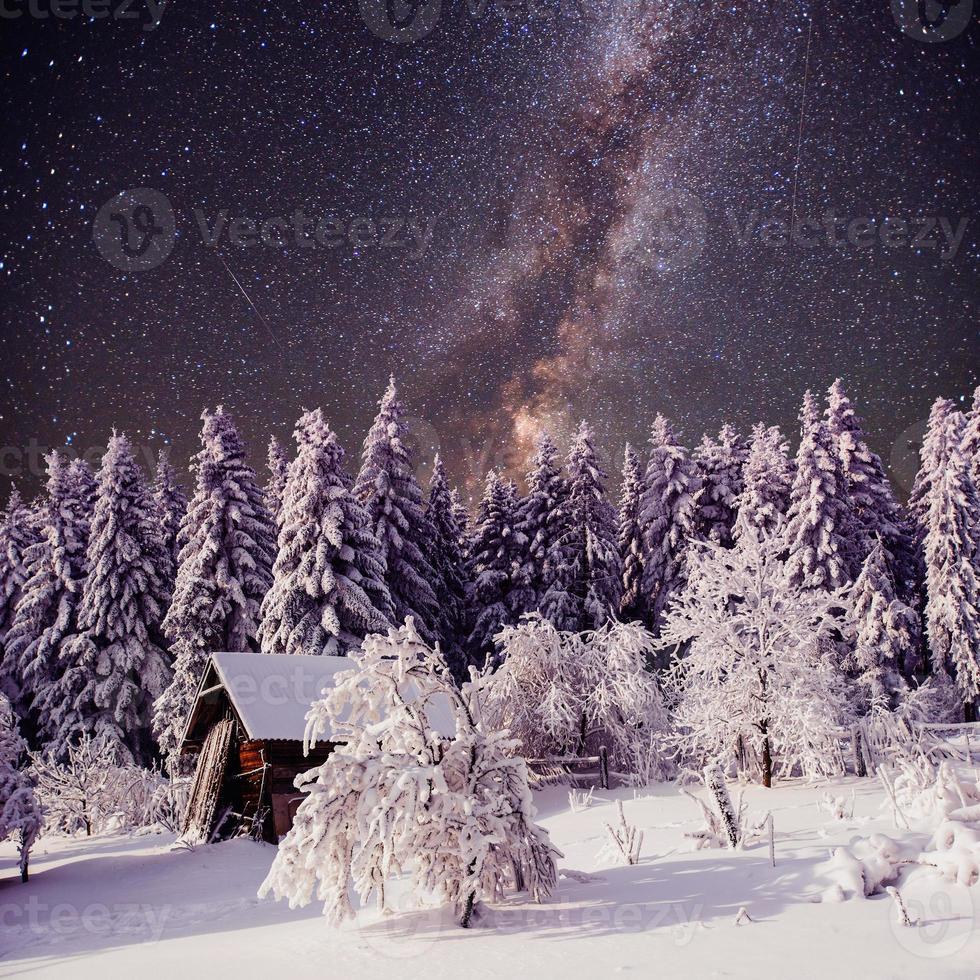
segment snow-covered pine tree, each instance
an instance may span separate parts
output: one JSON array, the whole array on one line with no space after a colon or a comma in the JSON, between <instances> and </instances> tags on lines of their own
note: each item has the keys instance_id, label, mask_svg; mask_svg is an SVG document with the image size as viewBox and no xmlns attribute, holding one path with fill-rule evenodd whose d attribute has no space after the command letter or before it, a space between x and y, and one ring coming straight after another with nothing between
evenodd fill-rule
<instances>
[{"instance_id":1,"label":"snow-covered pine tree","mask_svg":"<svg viewBox=\"0 0 980 980\"><path fill-rule=\"evenodd\" d=\"M685 583L685 555L691 540L696 536L697 524L696 498L699 488L697 469L684 447L679 444L670 422L659 413L651 430L649 456L644 479L645 487L640 503L640 521L644 544L643 595L647 610L647 624L656 634L668 603Z\"/></svg>"},{"instance_id":2,"label":"snow-covered pine tree","mask_svg":"<svg viewBox=\"0 0 980 980\"><path fill-rule=\"evenodd\" d=\"M16 717L7 698L0 693L0 842L13 835L17 836L20 875L23 882L28 881L28 866L30 850L42 827L42 810L36 798L31 780L23 764L26 757L26 745L18 730Z\"/></svg>"},{"instance_id":3,"label":"snow-covered pine tree","mask_svg":"<svg viewBox=\"0 0 980 980\"><path fill-rule=\"evenodd\" d=\"M452 493L449 487L441 457L437 454L434 458L426 516L433 533L429 550L430 562L436 574L436 593L439 616L436 633L443 655L459 681L465 680L468 663L464 650L467 611L466 600L467 590L465 560L460 546L461 532L457 522Z\"/></svg>"},{"instance_id":4,"label":"snow-covered pine tree","mask_svg":"<svg viewBox=\"0 0 980 980\"><path fill-rule=\"evenodd\" d=\"M617 543L622 569L622 592L619 614L625 621L644 621L646 609L642 588L643 568L643 535L639 520L640 504L644 489L644 477L638 454L627 444L624 451L620 500L618 514Z\"/></svg>"},{"instance_id":5,"label":"snow-covered pine tree","mask_svg":"<svg viewBox=\"0 0 980 980\"><path fill-rule=\"evenodd\" d=\"M591 428L583 421L580 425L569 452L567 463L568 493L562 505L562 534L552 545L548 561L552 570L551 581L541 605L542 615L561 630L583 631L595 629L617 615L622 594L622 571L616 537L616 511L606 496L605 485L606 476L595 449Z\"/></svg>"},{"instance_id":6,"label":"snow-covered pine tree","mask_svg":"<svg viewBox=\"0 0 980 980\"><path fill-rule=\"evenodd\" d=\"M457 487L452 487L451 496L454 519L459 532L459 545L461 552L465 557L468 550L468 543L471 521L469 511Z\"/></svg>"},{"instance_id":7,"label":"snow-covered pine tree","mask_svg":"<svg viewBox=\"0 0 980 980\"><path fill-rule=\"evenodd\" d=\"M744 487L737 503L737 514L733 537L738 540L744 526L748 525L766 531L771 530L788 509L793 478L793 469L788 453L788 444L777 427L757 423L753 428L747 456L743 470Z\"/></svg>"},{"instance_id":8,"label":"snow-covered pine tree","mask_svg":"<svg viewBox=\"0 0 980 980\"><path fill-rule=\"evenodd\" d=\"M432 584L436 576L427 556L432 533L425 516L424 495L413 471L412 461L405 439L409 431L403 418L404 410L393 376L379 406L379 412L363 445L362 464L353 492L368 511L372 531L383 546L386 564L386 582L394 608L396 622L403 622L407 616L412 616L421 635L431 640L439 616Z\"/></svg>"},{"instance_id":9,"label":"snow-covered pine tree","mask_svg":"<svg viewBox=\"0 0 980 980\"><path fill-rule=\"evenodd\" d=\"M851 619L855 641L848 667L858 686L859 694L857 707L862 716L894 710L907 694L908 688L903 676L907 660L916 657L920 630L917 612L898 598L885 547L879 538L867 557L853 589Z\"/></svg>"},{"instance_id":10,"label":"snow-covered pine tree","mask_svg":"<svg viewBox=\"0 0 980 980\"><path fill-rule=\"evenodd\" d=\"M511 597L511 608L516 616L541 609L553 575L550 561L556 541L563 535L566 515L564 506L568 493L568 483L563 474L557 448L547 432L541 432L527 476L528 493L518 504L515 520L517 533L523 537L523 545L517 550L514 588Z\"/></svg>"},{"instance_id":11,"label":"snow-covered pine tree","mask_svg":"<svg viewBox=\"0 0 980 980\"><path fill-rule=\"evenodd\" d=\"M278 552L273 570L273 583L262 604L259 634L262 652L282 654L345 655L360 644L367 634L387 629L395 615L385 580L385 553L374 533L368 513L351 490L351 480L344 468L344 451L319 409L306 412L297 423L294 435L297 445L296 457L291 461L280 517Z\"/></svg>"},{"instance_id":12,"label":"snow-covered pine tree","mask_svg":"<svg viewBox=\"0 0 980 980\"><path fill-rule=\"evenodd\" d=\"M503 626L515 620L509 599L513 587L516 556L512 502L506 486L496 471L492 470L487 475L485 491L480 503L472 534L467 562L467 575L469 583L468 603L468 620L471 625L467 646L471 663L481 664L495 652L494 638Z\"/></svg>"},{"instance_id":13,"label":"snow-covered pine tree","mask_svg":"<svg viewBox=\"0 0 980 980\"><path fill-rule=\"evenodd\" d=\"M963 438L962 450L968 465L970 478L975 488L980 494L980 385L974 391L971 410L967 415Z\"/></svg>"},{"instance_id":14,"label":"snow-covered pine tree","mask_svg":"<svg viewBox=\"0 0 980 980\"><path fill-rule=\"evenodd\" d=\"M169 594L173 591L179 551L178 534L188 504L186 494L177 479L176 473L165 450L160 450L158 457L153 487L153 495L159 518L165 553L170 563L165 576Z\"/></svg>"},{"instance_id":15,"label":"snow-covered pine tree","mask_svg":"<svg viewBox=\"0 0 980 980\"><path fill-rule=\"evenodd\" d=\"M288 475L289 461L287 451L273 434L268 445L267 467L269 472L269 478L265 488L265 501L274 521L278 521Z\"/></svg>"},{"instance_id":16,"label":"snow-covered pine tree","mask_svg":"<svg viewBox=\"0 0 980 980\"><path fill-rule=\"evenodd\" d=\"M779 521L771 531L746 525L735 548L727 549L706 541L694 544L689 552L687 585L670 606L658 644L676 652L665 682L674 710L675 745L681 759L690 769L701 770L711 760L740 763L739 745L754 750L763 785L770 786L775 768L786 774L828 775L835 770L834 753L847 707L843 675L822 651L834 635L845 630L848 601L842 590L811 589L801 585L784 555L783 527Z\"/></svg>"},{"instance_id":17,"label":"snow-covered pine tree","mask_svg":"<svg viewBox=\"0 0 980 980\"><path fill-rule=\"evenodd\" d=\"M786 534L791 580L795 586L835 590L853 580L848 547L851 533L851 518L843 472L829 429L820 416L819 405L812 392L806 391L801 414L801 442L796 459L796 469L787 521Z\"/></svg>"},{"instance_id":18,"label":"snow-covered pine tree","mask_svg":"<svg viewBox=\"0 0 980 980\"><path fill-rule=\"evenodd\" d=\"M121 759L146 766L156 754L149 724L152 704L171 680L170 660L160 628L168 596L160 570L167 562L155 502L126 435L114 432L103 457L97 479L97 495L87 551L88 573L84 583L78 617L79 633L62 643L60 659L63 671L46 706L55 726L49 743L57 754L71 740L86 732L118 743Z\"/></svg>"},{"instance_id":19,"label":"snow-covered pine tree","mask_svg":"<svg viewBox=\"0 0 980 980\"><path fill-rule=\"evenodd\" d=\"M153 727L162 753L173 764L177 759L181 734L209 654L220 651L245 652L259 650L257 635L262 601L271 586L275 546L275 529L253 469L247 464L245 447L231 417L219 406L215 412L204 411L201 437L202 448L191 463L196 475L196 489L180 531L181 548L173 597L162 628L171 645L174 667L173 679L154 705Z\"/></svg>"},{"instance_id":20,"label":"snow-covered pine tree","mask_svg":"<svg viewBox=\"0 0 980 980\"><path fill-rule=\"evenodd\" d=\"M729 547L733 542L733 532L737 511L738 501L744 486L743 470L748 453L746 445L730 424L724 423L716 439L705 435L693 458L697 464L701 485L697 500L699 533L702 538Z\"/></svg>"},{"instance_id":21,"label":"snow-covered pine tree","mask_svg":"<svg viewBox=\"0 0 980 980\"><path fill-rule=\"evenodd\" d=\"M386 636L372 635L352 657L352 669L337 676L335 686L309 709L307 739L314 743L326 733L339 744L323 765L297 778L297 786L310 792L299 806L292 831L285 837L259 894L285 898L294 906L307 904L315 894L325 902L324 913L334 922L353 916L352 895L364 902L373 896L384 910L387 880L396 874L408 874L411 894L422 900L428 895L451 907L459 924L468 927L480 903L501 900L509 890L524 890L537 902L546 897L557 884L556 858L561 856L536 822L526 766L516 740L482 722L477 685L470 681L457 688L443 659L425 644L410 620Z\"/></svg>"},{"instance_id":22,"label":"snow-covered pine tree","mask_svg":"<svg viewBox=\"0 0 980 980\"><path fill-rule=\"evenodd\" d=\"M914 594L918 576L914 542L908 524L896 499L879 456L869 448L862 424L838 378L829 389L826 421L842 470L849 499L852 522L850 533L848 562L852 572L861 565L880 537L892 565L892 571L901 596L908 599Z\"/></svg>"},{"instance_id":23,"label":"snow-covered pine tree","mask_svg":"<svg viewBox=\"0 0 980 980\"><path fill-rule=\"evenodd\" d=\"M0 517L0 657L4 646L6 636L12 624L16 607L27 579L26 553L38 537L31 508L24 504L18 491L13 489L3 513ZM0 690L6 690L6 669L0 686Z\"/></svg>"},{"instance_id":24,"label":"snow-covered pine tree","mask_svg":"<svg viewBox=\"0 0 980 980\"><path fill-rule=\"evenodd\" d=\"M980 543L977 536L980 525L980 500L969 475L969 463L963 452L962 439L966 420L960 412L950 412L935 435L936 468L928 489L924 545L926 573L926 628L934 670L945 670L953 674L963 702L966 720L974 720L980 695Z\"/></svg>"},{"instance_id":25,"label":"snow-covered pine tree","mask_svg":"<svg viewBox=\"0 0 980 980\"><path fill-rule=\"evenodd\" d=\"M917 545L921 548L926 532L930 490L939 470L940 462L940 447L945 441L949 417L956 411L954 403L948 399L938 398L932 404L926 430L920 450L920 464L908 502L908 509L912 519Z\"/></svg>"},{"instance_id":26,"label":"snow-covered pine tree","mask_svg":"<svg viewBox=\"0 0 980 980\"><path fill-rule=\"evenodd\" d=\"M46 456L47 472L46 494L38 511L33 515L37 537L25 552L27 576L5 643L5 673L10 689L14 689L13 706L32 742L38 734L42 742L53 737L53 720L45 708L50 697L57 701L57 693L51 690L62 670L60 651L63 641L77 632L78 612L87 566L86 554L94 496L94 479L90 469L82 460L69 461L57 452Z\"/></svg>"}]
</instances>

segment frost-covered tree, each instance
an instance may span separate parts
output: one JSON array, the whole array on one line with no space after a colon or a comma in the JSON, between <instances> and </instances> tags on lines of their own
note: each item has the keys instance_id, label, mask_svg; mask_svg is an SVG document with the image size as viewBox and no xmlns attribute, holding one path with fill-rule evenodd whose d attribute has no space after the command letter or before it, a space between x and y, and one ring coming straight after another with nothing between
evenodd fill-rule
<instances>
[{"instance_id":1,"label":"frost-covered tree","mask_svg":"<svg viewBox=\"0 0 980 980\"><path fill-rule=\"evenodd\" d=\"M926 628L934 669L953 673L964 704L967 720L973 720L980 691L980 530L980 499L969 475L969 465L962 448L964 419L961 413L953 412L947 415L942 426L935 434L936 469L928 487L924 543L926 574Z\"/></svg>"},{"instance_id":2,"label":"frost-covered tree","mask_svg":"<svg viewBox=\"0 0 980 980\"><path fill-rule=\"evenodd\" d=\"M563 630L585 630L597 628L617 614L622 593L622 571L617 544L616 512L606 495L605 486L606 476L594 446L594 438L590 427L582 421L567 457L568 494L561 506L561 535L552 545L548 560L552 570L551 582L541 604L542 615Z\"/></svg>"},{"instance_id":3,"label":"frost-covered tree","mask_svg":"<svg viewBox=\"0 0 980 980\"><path fill-rule=\"evenodd\" d=\"M980 385L974 391L971 409L966 418L966 422L962 439L962 451L967 463L969 475L975 489L980 493Z\"/></svg>"},{"instance_id":4,"label":"frost-covered tree","mask_svg":"<svg viewBox=\"0 0 980 980\"><path fill-rule=\"evenodd\" d=\"M30 547L37 542L38 536L32 509L23 503L19 493L14 489L0 518L0 657L2 657L7 634L11 627L16 607L21 597L28 576L27 553ZM12 664L9 669L4 658L0 661L3 665L0 688L9 694L18 690Z\"/></svg>"},{"instance_id":5,"label":"frost-covered tree","mask_svg":"<svg viewBox=\"0 0 980 980\"><path fill-rule=\"evenodd\" d=\"M847 492L851 519L848 562L852 571L860 566L880 538L885 547L900 594L907 598L913 594L917 577L914 542L907 522L897 501L879 456L869 448L862 424L838 378L829 389L826 413L826 423L840 463Z\"/></svg>"},{"instance_id":6,"label":"frost-covered tree","mask_svg":"<svg viewBox=\"0 0 980 980\"><path fill-rule=\"evenodd\" d=\"M642 591L643 569L643 536L639 518L641 501L644 489L643 474L640 458L628 443L624 451L620 500L618 514L617 543L622 569L622 594L619 613L622 618L628 621L644 621L646 607Z\"/></svg>"},{"instance_id":7,"label":"frost-covered tree","mask_svg":"<svg viewBox=\"0 0 980 980\"><path fill-rule=\"evenodd\" d=\"M858 709L863 716L894 710L906 696L908 688L902 674L907 661L915 657L919 638L920 627L917 612L898 598L885 547L879 538L866 558L859 576L853 587L851 617L854 642L848 665L858 687Z\"/></svg>"},{"instance_id":8,"label":"frost-covered tree","mask_svg":"<svg viewBox=\"0 0 980 980\"><path fill-rule=\"evenodd\" d=\"M724 423L716 439L706 435L694 455L700 478L700 491L697 498L699 533L701 537L727 547L731 546L738 504L744 485L743 469L747 456L747 446L731 425Z\"/></svg>"},{"instance_id":9,"label":"frost-covered tree","mask_svg":"<svg viewBox=\"0 0 980 980\"><path fill-rule=\"evenodd\" d=\"M503 626L514 621L510 598L513 589L516 554L514 527L515 517L510 496L497 471L490 471L473 530L467 562L467 575L469 583L468 602L469 638L467 644L471 662L481 663L494 652L494 638Z\"/></svg>"},{"instance_id":10,"label":"frost-covered tree","mask_svg":"<svg viewBox=\"0 0 980 980\"><path fill-rule=\"evenodd\" d=\"M368 633L386 629L395 615L385 580L385 556L368 514L351 489L351 480L344 468L344 451L318 409L305 413L297 423L294 435L298 449L290 468L280 516L279 547L273 571L273 584L262 604L259 637L264 653L328 655L344 655L358 646Z\"/></svg>"},{"instance_id":11,"label":"frost-covered tree","mask_svg":"<svg viewBox=\"0 0 980 980\"><path fill-rule=\"evenodd\" d=\"M465 676L467 664L464 648L466 638L467 588L465 561L460 542L462 535L457 520L452 493L449 487L441 457L437 454L434 460L426 516L432 531L429 553L430 562L436 574L436 595L439 614L436 633L443 654L458 679L462 680Z\"/></svg>"},{"instance_id":12,"label":"frost-covered tree","mask_svg":"<svg viewBox=\"0 0 980 980\"><path fill-rule=\"evenodd\" d=\"M230 416L219 406L216 412L204 411L201 435L202 447L192 462L197 486L180 531L181 546L173 598L162 626L174 659L174 674L170 684L154 705L153 727L162 753L173 763L179 754L179 739L209 655L216 651L257 652L261 602L271 586L275 546L275 529L253 469L247 464L244 444Z\"/></svg>"},{"instance_id":13,"label":"frost-covered tree","mask_svg":"<svg viewBox=\"0 0 980 980\"><path fill-rule=\"evenodd\" d=\"M0 693L0 841L16 835L18 845L20 874L23 882L28 880L29 852L41 830L43 813L35 794L32 781L23 764L26 754L26 744L19 734L16 717L7 698Z\"/></svg>"},{"instance_id":14,"label":"frost-covered tree","mask_svg":"<svg viewBox=\"0 0 980 980\"><path fill-rule=\"evenodd\" d=\"M452 487L451 495L454 519L459 532L459 546L464 557L468 549L468 541L471 521L469 511L457 487Z\"/></svg>"},{"instance_id":15,"label":"frost-covered tree","mask_svg":"<svg viewBox=\"0 0 980 980\"><path fill-rule=\"evenodd\" d=\"M126 435L114 433L103 456L97 480L97 495L86 556L88 569L78 615L79 633L63 643L60 657L62 672L47 706L55 727L49 743L59 755L69 740L87 733L117 742L122 760L146 764L155 756L149 721L153 702L165 689L171 677L170 660L160 628L168 596L160 570L167 565L155 502Z\"/></svg>"},{"instance_id":16,"label":"frost-covered tree","mask_svg":"<svg viewBox=\"0 0 980 980\"><path fill-rule=\"evenodd\" d=\"M706 541L691 547L687 586L670 606L659 641L661 647L687 650L683 656L676 652L665 682L673 708L674 741L680 760L699 772L713 758L725 764L742 759L750 748L756 753L762 784L769 787L776 767L783 773L828 774L834 765L831 747L839 735L847 704L842 673L821 652L831 636L844 630L848 598L842 590L811 589L801 585L783 553L782 527L768 531L746 526L735 548L726 549Z\"/></svg>"},{"instance_id":17,"label":"frost-covered tree","mask_svg":"<svg viewBox=\"0 0 980 980\"><path fill-rule=\"evenodd\" d=\"M646 661L654 646L653 636L640 624L611 621L594 631L580 632L559 631L551 622L533 614L517 625L505 627L498 638L502 653L502 666L482 679L484 714L494 729L505 729L520 741L524 755L543 757L594 755L604 746L615 768L645 781L666 776L671 768L662 754L659 740L669 725L662 695L654 675L646 670Z\"/></svg>"},{"instance_id":18,"label":"frost-covered tree","mask_svg":"<svg viewBox=\"0 0 980 980\"><path fill-rule=\"evenodd\" d=\"M78 628L78 614L87 567L86 550L94 501L94 478L87 464L79 460L71 462L56 452L46 456L47 470L46 496L35 518L38 537L27 549L25 555L27 577L5 643L5 671L9 687L16 690L12 699L15 710L28 731L45 741L54 735L54 721L47 709L50 701L58 708L58 692L52 689L62 673L61 646Z\"/></svg>"},{"instance_id":19,"label":"frost-covered tree","mask_svg":"<svg viewBox=\"0 0 980 980\"><path fill-rule=\"evenodd\" d=\"M806 391L801 416L802 437L796 460L796 469L787 521L786 534L791 580L794 585L833 591L851 582L857 573L852 567L849 546L851 531L851 517L843 472L829 428L821 418L817 401L811 392Z\"/></svg>"},{"instance_id":20,"label":"frost-covered tree","mask_svg":"<svg viewBox=\"0 0 980 980\"><path fill-rule=\"evenodd\" d=\"M424 495L413 471L413 463L406 441L408 430L393 376L381 401L378 414L364 442L361 467L354 489L355 494L367 510L372 530L383 546L386 564L386 580L394 608L396 623L412 615L420 633L428 639L432 638L439 616L433 585L435 573L428 559L428 549L432 531L426 519Z\"/></svg>"},{"instance_id":21,"label":"frost-covered tree","mask_svg":"<svg viewBox=\"0 0 980 980\"><path fill-rule=\"evenodd\" d=\"M767 427L762 423L757 423L753 428L743 472L744 486L738 501L734 537L737 541L745 525L769 532L788 510L793 479L793 469L788 453L788 444L776 426Z\"/></svg>"},{"instance_id":22,"label":"frost-covered tree","mask_svg":"<svg viewBox=\"0 0 980 980\"><path fill-rule=\"evenodd\" d=\"M653 425L650 441L651 448L644 479L645 486L640 505L640 520L644 543L643 595L647 608L647 623L656 633L668 603L683 586L685 579L685 557L690 541L696 536L697 526L696 498L699 488L697 469L684 447L680 445L668 420L659 414Z\"/></svg>"},{"instance_id":23,"label":"frost-covered tree","mask_svg":"<svg viewBox=\"0 0 980 980\"><path fill-rule=\"evenodd\" d=\"M186 494L179 482L165 450L161 450L158 457L153 487L153 495L158 514L165 553L169 560L169 566L165 577L169 592L173 591L179 551L178 533L188 505Z\"/></svg>"},{"instance_id":24,"label":"frost-covered tree","mask_svg":"<svg viewBox=\"0 0 980 980\"><path fill-rule=\"evenodd\" d=\"M387 881L397 875L409 876L412 894L451 906L460 925L469 926L480 903L498 901L510 890L527 892L538 902L550 894L557 882L556 858L561 856L536 822L525 761L516 754L517 741L482 721L477 687L471 682L457 688L443 659L422 640L411 621L386 636L372 635L352 657L352 669L337 676L335 686L309 709L307 737L312 743L325 734L338 745L323 765L297 778L297 787L310 793L299 806L291 832L284 839L259 894L288 899L292 907L308 904L314 896L324 901L324 913L334 922L353 916L352 895L365 902L373 896L383 910Z\"/></svg>"},{"instance_id":25,"label":"frost-covered tree","mask_svg":"<svg viewBox=\"0 0 980 980\"><path fill-rule=\"evenodd\" d=\"M568 484L563 474L557 448L546 431L538 439L536 451L527 474L528 493L519 503L515 519L516 531L525 541L518 551L514 590L511 605L516 615L540 610L553 577L551 562L557 540L564 534L566 513L564 506L568 493Z\"/></svg>"},{"instance_id":26,"label":"frost-covered tree","mask_svg":"<svg viewBox=\"0 0 980 980\"><path fill-rule=\"evenodd\" d=\"M265 497L266 505L274 520L277 521L280 513L288 475L289 461L286 450L275 436L271 436L268 447L267 464L269 478L265 488Z\"/></svg>"},{"instance_id":27,"label":"frost-covered tree","mask_svg":"<svg viewBox=\"0 0 980 980\"><path fill-rule=\"evenodd\" d=\"M941 447L945 445L947 428L950 416L957 412L953 402L944 398L938 398L932 404L926 430L920 450L920 464L908 502L908 509L912 519L918 545L921 547L926 531L927 519L929 507L930 491L940 469L941 461Z\"/></svg>"}]
</instances>

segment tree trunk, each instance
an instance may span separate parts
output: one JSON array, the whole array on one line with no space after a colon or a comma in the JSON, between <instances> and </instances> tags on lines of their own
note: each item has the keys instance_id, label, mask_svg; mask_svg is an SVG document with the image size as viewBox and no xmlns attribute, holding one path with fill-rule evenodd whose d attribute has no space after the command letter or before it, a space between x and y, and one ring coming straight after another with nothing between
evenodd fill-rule
<instances>
[{"instance_id":1,"label":"tree trunk","mask_svg":"<svg viewBox=\"0 0 980 980\"><path fill-rule=\"evenodd\" d=\"M460 920L460 924L462 928L469 928L475 901L475 892L472 891L468 894Z\"/></svg>"},{"instance_id":2,"label":"tree trunk","mask_svg":"<svg viewBox=\"0 0 980 980\"><path fill-rule=\"evenodd\" d=\"M771 788L772 784L772 761L770 740L768 735L763 728L762 758L761 762L762 770L762 783L764 787Z\"/></svg>"}]
</instances>

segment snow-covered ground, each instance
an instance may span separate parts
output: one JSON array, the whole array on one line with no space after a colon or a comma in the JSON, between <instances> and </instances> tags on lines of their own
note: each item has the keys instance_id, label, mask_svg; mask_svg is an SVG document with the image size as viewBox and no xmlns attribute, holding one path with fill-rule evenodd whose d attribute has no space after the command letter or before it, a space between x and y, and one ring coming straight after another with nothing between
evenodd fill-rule
<instances>
[{"instance_id":1,"label":"snow-covered ground","mask_svg":"<svg viewBox=\"0 0 980 980\"><path fill-rule=\"evenodd\" d=\"M460 930L442 913L406 912L380 919L371 909L355 926L327 927L316 904L296 911L255 895L275 853L271 846L238 840L189 850L169 850L173 838L162 835L43 839L33 852L30 883L19 883L12 844L0 844L0 975L85 978L226 976L238 978L423 977L427 980L488 977L584 978L610 975L781 978L980 977L980 889L939 882L927 869L911 869L901 887L918 927L903 927L891 897L820 902L835 882L823 865L831 848L877 831L897 836L877 781L849 779L817 786L788 782L772 790L748 788L749 817L773 811L777 867L770 867L767 842L739 852L693 849L683 833L701 826L697 808L671 785L596 794L590 809L571 813L564 789L537 793L540 818L565 856L558 866L596 876L565 877L549 905L510 904L492 909L469 931ZM639 865L620 867L605 853L605 822L616 822L615 799L623 800L626 817L646 834ZM836 822L817 806L827 790L840 797L855 793L854 819ZM752 920L735 925L739 909L744 906Z\"/></svg>"}]
</instances>

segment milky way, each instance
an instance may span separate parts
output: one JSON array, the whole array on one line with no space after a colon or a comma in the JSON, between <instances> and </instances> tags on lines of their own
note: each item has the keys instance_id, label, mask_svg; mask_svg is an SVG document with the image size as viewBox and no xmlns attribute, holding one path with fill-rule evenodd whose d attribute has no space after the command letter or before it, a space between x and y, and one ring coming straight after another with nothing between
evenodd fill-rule
<instances>
[{"instance_id":1,"label":"milky way","mask_svg":"<svg viewBox=\"0 0 980 980\"><path fill-rule=\"evenodd\" d=\"M201 407L221 402L237 416L258 464L270 432L286 438L302 407L321 405L352 454L358 448L390 371L401 380L420 449L441 448L455 479L472 489L493 464L521 471L525 448L543 425L562 438L582 416L593 421L611 458L627 439L639 444L658 410L674 418L689 444L728 419L744 430L759 417L792 429L802 391L844 377L861 406L877 447L905 483L909 443L936 395L965 399L980 379L977 333L977 23L942 41L903 34L889 2L811 4L603 2L496 6L446 0L428 36L400 45L372 34L355 5L197 3L171 3L154 29L142 4L142 19L3 20L2 269L6 384L2 412L3 478L37 489L37 449L69 445L82 453L103 443L112 425L126 429L148 455L166 444L180 466L193 450ZM148 271L123 272L93 244L93 219L106 202L132 187L160 191L175 213L176 244L164 262ZM286 233L281 247L234 243L228 231L234 219L290 219L299 208L309 222L303 242ZM801 241L780 233L796 217Z\"/></svg>"}]
</instances>

